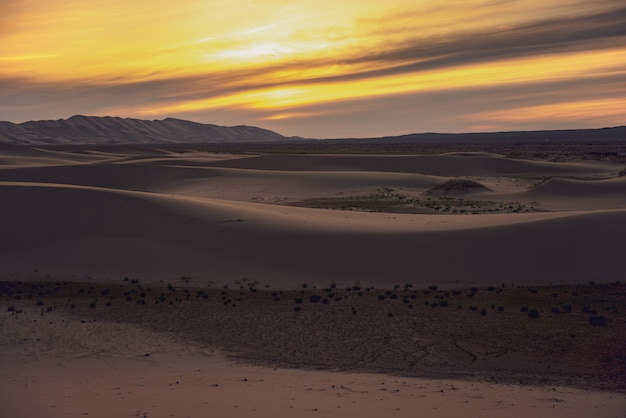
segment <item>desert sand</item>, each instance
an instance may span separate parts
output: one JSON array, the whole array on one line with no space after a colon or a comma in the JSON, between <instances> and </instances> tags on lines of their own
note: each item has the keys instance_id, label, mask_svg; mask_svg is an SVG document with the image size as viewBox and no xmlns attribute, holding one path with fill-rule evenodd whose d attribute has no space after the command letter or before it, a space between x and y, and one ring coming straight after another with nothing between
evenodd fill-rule
<instances>
[{"instance_id":1,"label":"desert sand","mask_svg":"<svg viewBox=\"0 0 626 418\"><path fill-rule=\"evenodd\" d=\"M20 317L1 315L2 343L0 397L5 415L17 418L46 417L55 418L80 416L99 417L194 417L209 416L236 417L282 417L305 416L341 417L350 416L377 417L412 417L416 415L431 417L526 417L530 415L553 417L624 417L626 394L550 386L536 387L452 379L415 378L376 374L263 367L232 362L215 349L184 344L167 334L151 332L142 327L127 324L85 321L54 313L41 317L38 313L24 312Z\"/></svg>"},{"instance_id":2,"label":"desert sand","mask_svg":"<svg viewBox=\"0 0 626 418\"><path fill-rule=\"evenodd\" d=\"M106 153L33 150L32 155L7 155L0 170L0 186L3 198L0 220L4 236L0 256L1 272L17 277L31 277L35 271L52 276L89 277L112 281L127 275L155 281L188 275L205 282L226 283L245 278L288 287L303 281L380 284L410 282L418 284L461 285L512 283L546 283L615 280L621 265L620 246L626 218L626 177L616 175L624 167L619 163L590 161L559 163L512 159L498 155L473 154L422 156L288 155L237 156L157 151L147 147ZM307 203L322 198L338 207L344 199L355 198L363 203L381 196L394 198L421 202L403 209L416 213L369 213L351 202L350 210L322 210ZM486 186L490 191L453 191L450 196L428 196L426 191L460 176ZM427 208L459 204L459 198L469 204L446 212ZM489 213L469 216L482 205L489 205Z\"/></svg>"},{"instance_id":3,"label":"desert sand","mask_svg":"<svg viewBox=\"0 0 626 418\"><path fill-rule=\"evenodd\" d=\"M381 291L410 283L415 290L437 285L437 292L475 287L504 289L623 282L623 238L626 231L626 180L623 162L586 160L561 162L511 158L495 153L447 153L439 155L235 155L153 147L49 149L6 146L0 156L0 231L0 281L48 282L53 280L118 285L127 277L156 288L171 284L191 289L231 289L252 283L267 287L259 293L299 291L306 282L305 297L334 281L338 288L356 285ZM414 416L417 410L428 416L625 416L626 406L621 366L602 366L596 358L577 375L584 349L539 351L531 344L516 352L513 333L503 357L490 351L497 343L482 346L486 374L473 361L471 367L459 360L476 340L466 335L458 341L448 338L445 330L431 341L445 361L407 366L395 356L352 365L340 351L317 352L310 362L297 353L281 358L274 344L245 346L256 334L216 332L217 338L188 338L198 328L182 326L208 311L155 311L113 302L110 310L80 306L74 309L57 297L46 312L33 301L4 296L0 302L2 402L12 417L121 416L224 416ZM609 326L588 328L587 313L577 312L568 337L554 344L588 343L598 336L604 345L589 351L617 362L623 355L623 300L617 299L607 315ZM377 319L372 301L362 307L347 297L326 313L293 312L293 294L283 314L296 318L284 331L293 334L302 320L303 332L327 332L316 319L349 318L352 311L369 312L362 321ZM543 301L541 321L547 328L528 331L533 339L550 338L549 326L564 327L565 315L550 314L548 302ZM244 314L213 313L202 320L232 324ZM520 322L507 305L502 316L488 326L498 327ZM266 322L268 336L280 332L280 323ZM545 354L558 371L547 371L539 359ZM497 316L496 302L485 302L491 320ZM458 301L460 312L470 312L469 300ZM418 332L408 347L425 343ZM246 326L256 327L252 312ZM447 326L458 320L452 317L441 323Z\"/></svg>"}]
</instances>

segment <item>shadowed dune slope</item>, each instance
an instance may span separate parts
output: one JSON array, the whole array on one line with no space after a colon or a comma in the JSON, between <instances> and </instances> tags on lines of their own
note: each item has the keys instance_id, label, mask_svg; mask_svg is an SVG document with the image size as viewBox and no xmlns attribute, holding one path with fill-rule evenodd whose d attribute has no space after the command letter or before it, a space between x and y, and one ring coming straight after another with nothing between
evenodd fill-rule
<instances>
[{"instance_id":1,"label":"shadowed dune slope","mask_svg":"<svg viewBox=\"0 0 626 418\"><path fill-rule=\"evenodd\" d=\"M47 152L34 148L2 143L0 143L0 155L5 156L24 156L28 157L39 156L47 156L48 154Z\"/></svg>"},{"instance_id":2,"label":"shadowed dune slope","mask_svg":"<svg viewBox=\"0 0 626 418\"><path fill-rule=\"evenodd\" d=\"M253 157L219 161L210 163L211 166L265 170L312 171L364 171L417 173L440 176L576 176L607 175L614 174L604 166L588 163L553 163L549 162L520 160L488 156L430 155L396 156L342 155L262 155Z\"/></svg>"},{"instance_id":3,"label":"shadowed dune slope","mask_svg":"<svg viewBox=\"0 0 626 418\"><path fill-rule=\"evenodd\" d=\"M27 182L91 186L95 187L209 196L237 200L285 198L293 199L322 196L336 193L355 192L378 187L399 187L413 189L427 189L441 183L446 179L410 173L338 172L309 172L297 171L293 172L165 165L139 164L74 164L76 165L16 168L0 170L0 181L15 182Z\"/></svg>"},{"instance_id":4,"label":"shadowed dune slope","mask_svg":"<svg viewBox=\"0 0 626 418\"><path fill-rule=\"evenodd\" d=\"M155 186L178 180L185 179L207 178L216 175L207 170L179 167L158 166L127 164L77 164L72 165L41 167L33 167L17 168L9 170L0 170L0 181L38 182L56 184L68 184L109 188L124 188L140 190L151 190Z\"/></svg>"},{"instance_id":5,"label":"shadowed dune slope","mask_svg":"<svg viewBox=\"0 0 626 418\"><path fill-rule=\"evenodd\" d=\"M626 177L621 177L604 180L583 181L556 177L550 179L521 195L520 198L539 202L546 208L554 210L585 210L614 209L626 207Z\"/></svg>"},{"instance_id":6,"label":"shadowed dune slope","mask_svg":"<svg viewBox=\"0 0 626 418\"><path fill-rule=\"evenodd\" d=\"M620 177L611 179L592 181L584 181L560 178L552 178L541 184L527 193L530 195L535 195L539 196L543 195L561 197L561 196L582 197L586 197L590 198L598 196L603 197L616 195L626 198L626 177Z\"/></svg>"},{"instance_id":7,"label":"shadowed dune slope","mask_svg":"<svg viewBox=\"0 0 626 418\"><path fill-rule=\"evenodd\" d=\"M11 166L44 165L55 165L70 164L74 163L75 156L70 156L64 153L41 150L36 148L6 144L0 143L0 171Z\"/></svg>"},{"instance_id":8,"label":"shadowed dune slope","mask_svg":"<svg viewBox=\"0 0 626 418\"><path fill-rule=\"evenodd\" d=\"M342 283L360 282L381 285L406 282L443 285L476 284L570 282L621 279L614 275L621 270L624 232L626 228L626 211L598 212L592 213L462 216L441 217L360 213L349 213L205 199L190 199L156 194L72 186L18 183L1 183L0 190L3 204L0 208L0 227L4 238L0 244L1 273L25 276L37 270L55 275L90 275L94 277L117 279L131 274L145 280L174 279L186 274L204 280L231 282L245 277L281 287L295 287L304 282L325 284L332 280Z\"/></svg>"}]
</instances>

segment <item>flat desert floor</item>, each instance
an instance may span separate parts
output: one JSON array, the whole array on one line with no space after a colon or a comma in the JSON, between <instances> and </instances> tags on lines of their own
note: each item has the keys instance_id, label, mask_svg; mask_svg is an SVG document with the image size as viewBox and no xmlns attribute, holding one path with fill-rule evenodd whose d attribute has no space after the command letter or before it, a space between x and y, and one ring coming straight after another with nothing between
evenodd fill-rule
<instances>
[{"instance_id":1,"label":"flat desert floor","mask_svg":"<svg viewBox=\"0 0 626 418\"><path fill-rule=\"evenodd\" d=\"M626 227L626 179L623 161L582 159L562 162L507 157L496 153L452 152L434 155L285 154L236 155L188 149L120 147L81 149L3 147L0 151L0 227L4 239L0 242L2 403L13 416L218 416L414 416L418 410L426 416L626 416L626 315L623 258Z\"/></svg>"}]
</instances>

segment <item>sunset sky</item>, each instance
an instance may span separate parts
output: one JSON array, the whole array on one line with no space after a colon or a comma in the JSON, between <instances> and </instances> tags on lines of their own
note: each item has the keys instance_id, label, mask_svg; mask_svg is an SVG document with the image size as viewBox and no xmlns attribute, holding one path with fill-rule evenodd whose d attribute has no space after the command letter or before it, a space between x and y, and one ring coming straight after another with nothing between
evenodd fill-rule
<instances>
[{"instance_id":1,"label":"sunset sky","mask_svg":"<svg viewBox=\"0 0 626 418\"><path fill-rule=\"evenodd\" d=\"M621 0L472 0L340 0L0 0L0 120L17 121L66 118L75 114L160 119L172 117L222 125L256 125L287 135L311 137L361 137L424 132L455 132L606 127L626 124L626 4Z\"/></svg>"}]
</instances>

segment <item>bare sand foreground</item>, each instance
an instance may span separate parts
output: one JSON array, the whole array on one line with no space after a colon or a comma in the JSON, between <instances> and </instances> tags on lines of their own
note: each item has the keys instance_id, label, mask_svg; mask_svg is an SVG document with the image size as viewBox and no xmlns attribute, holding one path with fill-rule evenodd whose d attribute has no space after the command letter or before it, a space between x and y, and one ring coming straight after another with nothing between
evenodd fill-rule
<instances>
[{"instance_id":1,"label":"bare sand foreground","mask_svg":"<svg viewBox=\"0 0 626 418\"><path fill-rule=\"evenodd\" d=\"M457 153L423 156L321 155L233 155L137 147L131 148L55 150L16 147L3 149L0 158L0 282L4 282L0 311L0 398L3 414L12 417L126 416L130 417L247 416L499 416L626 417L624 286L623 241L626 231L626 180L622 161L555 162L517 159L486 153Z\"/></svg>"},{"instance_id":2,"label":"bare sand foreground","mask_svg":"<svg viewBox=\"0 0 626 418\"><path fill-rule=\"evenodd\" d=\"M602 392L558 386L527 386L452 379L398 377L380 374L280 369L233 363L222 356L220 352L209 348L183 344L170 335L148 331L142 327L119 323L83 321L62 315L25 313L20 316L1 315L2 342L0 397L3 415L16 418L89 416L94 417L283 417L306 416L339 417L351 416L430 417L527 417L531 415L544 417L624 417L626 412L626 397L624 393Z\"/></svg>"}]
</instances>

